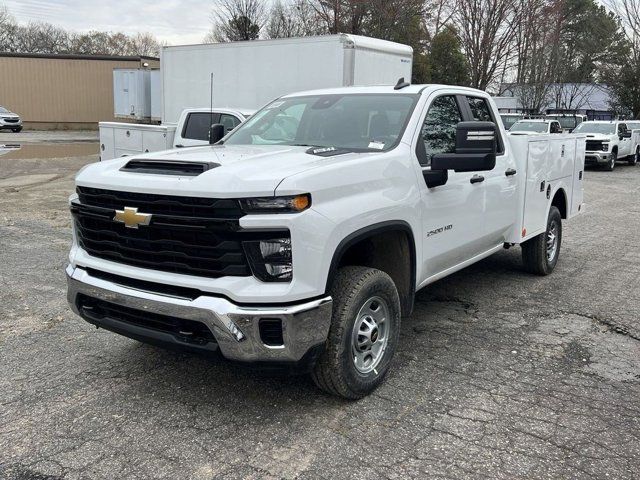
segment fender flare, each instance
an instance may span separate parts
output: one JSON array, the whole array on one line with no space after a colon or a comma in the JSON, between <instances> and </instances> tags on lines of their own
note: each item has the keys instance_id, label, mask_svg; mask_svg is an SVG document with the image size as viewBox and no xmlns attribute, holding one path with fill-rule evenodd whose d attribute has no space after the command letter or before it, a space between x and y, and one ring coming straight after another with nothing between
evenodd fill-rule
<instances>
[{"instance_id":1,"label":"fender flare","mask_svg":"<svg viewBox=\"0 0 640 480\"><path fill-rule=\"evenodd\" d=\"M325 286L325 292L328 292L337 273L339 263L347 250L352 246L361 241L378 234L393 231L401 231L407 234L409 244L410 256L410 291L406 298L401 298L401 304L403 316L409 316L412 310L415 295L417 266L416 251L414 233L409 223L403 220L392 220L373 224L357 230L348 235L340 241L333 254L329 269Z\"/></svg>"}]
</instances>

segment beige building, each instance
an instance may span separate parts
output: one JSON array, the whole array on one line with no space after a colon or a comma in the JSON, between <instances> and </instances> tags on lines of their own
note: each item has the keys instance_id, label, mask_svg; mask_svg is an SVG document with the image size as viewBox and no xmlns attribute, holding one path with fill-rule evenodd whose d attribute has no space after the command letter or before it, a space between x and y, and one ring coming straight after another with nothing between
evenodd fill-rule
<instances>
[{"instance_id":1,"label":"beige building","mask_svg":"<svg viewBox=\"0 0 640 480\"><path fill-rule=\"evenodd\" d=\"M151 57L133 57L70 55L52 55L0 53L0 104L22 117L25 128L44 129L96 129L99 121L114 121L113 80L113 70L124 68L159 68L159 59Z\"/></svg>"}]
</instances>

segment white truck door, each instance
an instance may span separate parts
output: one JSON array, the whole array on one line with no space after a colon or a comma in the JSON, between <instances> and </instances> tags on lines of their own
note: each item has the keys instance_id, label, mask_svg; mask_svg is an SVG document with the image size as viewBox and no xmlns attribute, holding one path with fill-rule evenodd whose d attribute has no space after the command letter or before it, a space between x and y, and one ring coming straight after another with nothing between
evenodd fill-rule
<instances>
[{"instance_id":1,"label":"white truck door","mask_svg":"<svg viewBox=\"0 0 640 480\"><path fill-rule=\"evenodd\" d=\"M619 141L618 155L618 159L621 159L631 154L632 150L632 138L625 136L627 130L627 126L623 123L619 123L617 127L617 133Z\"/></svg>"},{"instance_id":2,"label":"white truck door","mask_svg":"<svg viewBox=\"0 0 640 480\"><path fill-rule=\"evenodd\" d=\"M446 184L431 188L427 186L426 179L420 183L422 204L423 238L423 270L425 278L431 277L484 251L483 232L484 200L484 182L471 182L474 173L457 173L449 170ZM438 153L452 153L455 149L456 125L463 120L456 96L444 94L430 99L430 103L417 136L414 154L421 167L424 176L429 174L432 155Z\"/></svg>"},{"instance_id":3,"label":"white truck door","mask_svg":"<svg viewBox=\"0 0 640 480\"><path fill-rule=\"evenodd\" d=\"M484 177L485 201L484 223L483 227L486 237L486 249L504 243L516 220L517 210L516 202L517 184L516 176L525 172L517 172L515 159L511 153L506 151L506 144L507 140L498 128L498 154L496 158L496 167L490 171L478 172ZM499 127L500 118L495 118L486 99L478 97L466 96L466 103L469 108L469 120L493 122Z\"/></svg>"}]
</instances>

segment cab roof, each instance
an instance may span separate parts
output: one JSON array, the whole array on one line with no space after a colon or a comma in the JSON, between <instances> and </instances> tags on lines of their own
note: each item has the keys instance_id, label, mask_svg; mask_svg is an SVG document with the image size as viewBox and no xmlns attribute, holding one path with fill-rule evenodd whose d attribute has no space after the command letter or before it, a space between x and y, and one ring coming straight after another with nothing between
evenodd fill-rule
<instances>
[{"instance_id":1,"label":"cab roof","mask_svg":"<svg viewBox=\"0 0 640 480\"><path fill-rule=\"evenodd\" d=\"M486 92L471 88L465 87L436 84L412 84L396 90L394 85L355 86L333 88L312 90L297 92L282 96L281 98L288 98L301 96L324 95L355 94L380 94L384 93L399 94L417 94L429 90L447 89L457 91L463 93L467 92L476 96L490 97Z\"/></svg>"}]
</instances>

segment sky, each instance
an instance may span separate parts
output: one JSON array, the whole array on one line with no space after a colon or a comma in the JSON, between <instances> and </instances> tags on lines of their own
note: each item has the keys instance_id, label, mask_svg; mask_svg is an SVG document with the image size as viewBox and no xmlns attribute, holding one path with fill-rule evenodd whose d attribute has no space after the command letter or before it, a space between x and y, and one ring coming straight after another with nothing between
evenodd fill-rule
<instances>
[{"instance_id":1,"label":"sky","mask_svg":"<svg viewBox=\"0 0 640 480\"><path fill-rule=\"evenodd\" d=\"M159 39L172 45L200 43L209 30L212 4L212 0L0 0L0 5L6 6L18 22L41 21L51 23L69 30L81 32L90 30L121 31L128 34L140 32L151 32Z\"/></svg>"}]
</instances>

